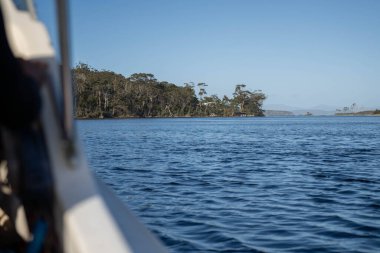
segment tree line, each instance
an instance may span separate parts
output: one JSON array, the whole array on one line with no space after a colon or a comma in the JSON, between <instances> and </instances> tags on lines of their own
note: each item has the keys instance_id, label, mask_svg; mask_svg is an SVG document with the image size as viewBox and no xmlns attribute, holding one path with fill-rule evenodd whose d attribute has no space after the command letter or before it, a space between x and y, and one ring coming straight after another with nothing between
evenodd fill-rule
<instances>
[{"instance_id":1,"label":"tree line","mask_svg":"<svg viewBox=\"0 0 380 253\"><path fill-rule=\"evenodd\" d=\"M235 86L235 90L232 99L224 95L222 99L215 95L207 96L206 88L208 84L188 82L181 86L165 81L158 81L153 74L145 73L137 73L133 74L128 77L106 70L97 70L86 64L80 63L73 70L75 102L75 113L77 118L146 117L196 117L219 116L227 117L236 116L264 116L264 112L262 106L266 96L261 90L249 91L245 84L239 84Z\"/></svg>"}]
</instances>

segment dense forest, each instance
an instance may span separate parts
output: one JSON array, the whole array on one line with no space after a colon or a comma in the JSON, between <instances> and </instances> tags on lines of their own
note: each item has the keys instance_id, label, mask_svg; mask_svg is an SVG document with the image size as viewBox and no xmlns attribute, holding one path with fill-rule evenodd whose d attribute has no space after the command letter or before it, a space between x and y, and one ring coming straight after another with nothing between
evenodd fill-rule
<instances>
[{"instance_id":1,"label":"dense forest","mask_svg":"<svg viewBox=\"0 0 380 253\"><path fill-rule=\"evenodd\" d=\"M100 71L93 68L86 64L80 63L73 70L75 102L75 109L76 117L81 118L136 117L196 117L219 116L229 117L232 116L263 116L262 104L266 97L264 93L260 90L253 91L248 90L244 84L239 84L235 86L235 90L232 98L225 96L222 99L215 95L207 96L206 88L208 84L202 83L195 84L192 82L186 83L182 86L164 81L158 81L153 74L143 73L136 73L128 77L105 70Z\"/></svg>"}]
</instances>

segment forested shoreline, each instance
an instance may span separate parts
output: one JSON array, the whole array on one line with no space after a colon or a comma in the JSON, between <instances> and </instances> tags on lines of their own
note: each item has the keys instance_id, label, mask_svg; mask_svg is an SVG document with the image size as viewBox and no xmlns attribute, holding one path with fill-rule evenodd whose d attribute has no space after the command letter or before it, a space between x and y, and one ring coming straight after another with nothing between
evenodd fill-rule
<instances>
[{"instance_id":1,"label":"forested shoreline","mask_svg":"<svg viewBox=\"0 0 380 253\"><path fill-rule=\"evenodd\" d=\"M247 116L264 116L264 112L262 106L266 96L261 90L250 91L245 84L236 84L232 99L226 96L220 98L215 95L207 96L207 84L201 82L196 84L192 82L186 83L182 86L177 85L166 81L160 81L155 78L153 74L145 73L135 73L128 77L106 70L97 70L86 64L80 63L73 69L75 104L75 116L78 118L117 118L140 117L220 117Z\"/></svg>"}]
</instances>

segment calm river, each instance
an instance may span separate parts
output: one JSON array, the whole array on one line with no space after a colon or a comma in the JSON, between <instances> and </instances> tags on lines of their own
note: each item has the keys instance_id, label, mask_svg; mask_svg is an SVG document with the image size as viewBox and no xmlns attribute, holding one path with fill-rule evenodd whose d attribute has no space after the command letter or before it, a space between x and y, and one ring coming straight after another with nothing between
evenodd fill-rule
<instances>
[{"instance_id":1,"label":"calm river","mask_svg":"<svg viewBox=\"0 0 380 253\"><path fill-rule=\"evenodd\" d=\"M259 118L151 119L107 120L90 120L78 121L78 127L92 168L167 246L171 252L380 252L380 117L266 117Z\"/></svg>"}]
</instances>

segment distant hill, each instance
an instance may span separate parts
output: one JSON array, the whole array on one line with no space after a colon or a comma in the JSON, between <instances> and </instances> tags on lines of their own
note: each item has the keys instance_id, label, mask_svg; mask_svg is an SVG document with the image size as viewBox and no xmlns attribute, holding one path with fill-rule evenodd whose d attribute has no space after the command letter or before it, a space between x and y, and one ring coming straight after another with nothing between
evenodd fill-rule
<instances>
[{"instance_id":1,"label":"distant hill","mask_svg":"<svg viewBox=\"0 0 380 253\"><path fill-rule=\"evenodd\" d=\"M305 114L310 113L313 115L319 116L324 115L334 115L335 113L335 108L331 106L321 105L309 108L304 108L296 107L285 105L278 105L271 104L267 105L264 105L264 110L269 111L283 111L289 113L296 116L299 115L307 115Z\"/></svg>"},{"instance_id":2,"label":"distant hill","mask_svg":"<svg viewBox=\"0 0 380 253\"><path fill-rule=\"evenodd\" d=\"M314 116L322 116L345 115L369 115L376 114L379 110L374 107L360 107L357 109L361 112L353 113L351 112L347 113L339 112L338 114L336 109L341 107L330 106L328 105L319 105L311 107L303 108L290 106L286 105L276 104L270 104L262 106L264 107L262 108L268 112L264 115L271 116L288 116L288 114L281 115L281 112L291 113L295 116L301 116L306 115L309 113ZM276 115L271 115L273 113ZM276 113L279 112L279 114Z\"/></svg>"},{"instance_id":3,"label":"distant hill","mask_svg":"<svg viewBox=\"0 0 380 253\"><path fill-rule=\"evenodd\" d=\"M294 114L293 113L289 111L277 110L266 110L264 113L265 116L294 116Z\"/></svg>"},{"instance_id":4,"label":"distant hill","mask_svg":"<svg viewBox=\"0 0 380 253\"><path fill-rule=\"evenodd\" d=\"M301 110L297 110L291 111L296 115L307 115L305 114L310 113L315 116L325 116L334 115L335 113L335 111L330 111L314 109L299 109Z\"/></svg>"},{"instance_id":5,"label":"distant hill","mask_svg":"<svg viewBox=\"0 0 380 253\"><path fill-rule=\"evenodd\" d=\"M347 113L337 113L334 115L341 116L380 116L380 110L371 110L367 111L362 111L354 113L353 112Z\"/></svg>"}]
</instances>

